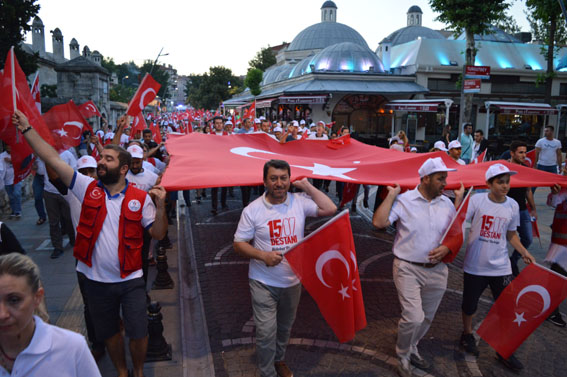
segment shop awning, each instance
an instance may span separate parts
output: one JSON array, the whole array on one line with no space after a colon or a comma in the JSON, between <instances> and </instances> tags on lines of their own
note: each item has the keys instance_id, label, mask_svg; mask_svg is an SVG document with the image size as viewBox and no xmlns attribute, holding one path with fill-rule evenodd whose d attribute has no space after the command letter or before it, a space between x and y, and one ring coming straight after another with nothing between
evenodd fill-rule
<instances>
[{"instance_id":1,"label":"shop awning","mask_svg":"<svg viewBox=\"0 0 567 377\"><path fill-rule=\"evenodd\" d=\"M486 101L485 104L485 108L492 112L497 111L504 114L536 115L552 115L557 113L557 109L553 107L548 104L542 103L526 103L506 102L502 102Z\"/></svg>"},{"instance_id":2,"label":"shop awning","mask_svg":"<svg viewBox=\"0 0 567 377\"><path fill-rule=\"evenodd\" d=\"M268 99L260 100L256 101L256 108L258 109L263 108L267 108L271 107L272 102L276 99L275 98L272 98Z\"/></svg>"},{"instance_id":3,"label":"shop awning","mask_svg":"<svg viewBox=\"0 0 567 377\"><path fill-rule=\"evenodd\" d=\"M445 109L447 109L452 105L453 101L448 99L441 99L437 100L395 100L391 101L385 105L385 108L389 110L399 111L418 112L437 112L439 105L445 105Z\"/></svg>"},{"instance_id":4,"label":"shop awning","mask_svg":"<svg viewBox=\"0 0 567 377\"><path fill-rule=\"evenodd\" d=\"M285 96L279 97L279 103L282 104L324 104L327 99L326 94L321 96Z\"/></svg>"}]
</instances>

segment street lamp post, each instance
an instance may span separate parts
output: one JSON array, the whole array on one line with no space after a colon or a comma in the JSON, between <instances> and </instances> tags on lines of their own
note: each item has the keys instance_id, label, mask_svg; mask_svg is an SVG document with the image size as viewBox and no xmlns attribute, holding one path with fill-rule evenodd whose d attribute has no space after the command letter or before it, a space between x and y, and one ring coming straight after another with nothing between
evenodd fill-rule
<instances>
[{"instance_id":1,"label":"street lamp post","mask_svg":"<svg viewBox=\"0 0 567 377\"><path fill-rule=\"evenodd\" d=\"M152 72L158 61L161 56L167 56L170 54L168 53L162 54L163 48L163 46L158 54L158 55L154 61L150 70L149 74L151 75Z\"/></svg>"},{"instance_id":2,"label":"street lamp post","mask_svg":"<svg viewBox=\"0 0 567 377\"><path fill-rule=\"evenodd\" d=\"M124 87L124 80L129 78L129 76L127 75L125 76L121 79L121 83Z\"/></svg>"}]
</instances>

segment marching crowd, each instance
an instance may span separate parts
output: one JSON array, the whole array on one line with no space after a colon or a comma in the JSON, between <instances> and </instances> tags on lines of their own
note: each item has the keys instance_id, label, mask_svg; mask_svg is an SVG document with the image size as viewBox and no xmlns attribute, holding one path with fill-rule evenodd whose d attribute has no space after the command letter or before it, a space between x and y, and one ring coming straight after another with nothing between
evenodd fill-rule
<instances>
[{"instance_id":1,"label":"marching crowd","mask_svg":"<svg viewBox=\"0 0 567 377\"><path fill-rule=\"evenodd\" d=\"M181 123L163 118L160 122L163 136L144 129L133 134L126 117L120 118L114 130L106 125L94 135L87 135L77 150L59 153L39 136L23 114L17 110L12 120L39 159L34 180L34 190L42 191L35 199L39 225L49 221L54 260L63 254L62 233L68 236L77 260L77 276L84 303L90 349L80 335L49 325L42 317L43 290L37 266L25 254L5 224L1 224L0 263L0 375L100 376L95 360L107 352L120 376L142 376L147 346L146 284L148 267L153 261L150 248L151 239L158 240L161 246L168 248L167 228L178 192L168 192L158 184L168 162L167 151L161 139L180 131ZM338 206L327 196L329 181L302 179L294 182L289 164L281 160L270 160L264 166L262 187L241 187L243 210L234 238L234 251L249 260L249 284L256 331L257 363L262 377L294 376L285 362L285 353L301 292L301 284L282 254L303 238L306 217L334 215ZM430 327L447 286L448 268L444 262L451 251L439 242L463 199L465 187L452 191L445 190L447 176L451 171L439 157L427 159L419 169L420 185L403 193L398 185L378 190L372 223L377 228L395 228L393 276L402 310L395 352L399 359L398 374L411 377L411 365L427 371L432 364L419 354L418 344ZM471 224L464 261L461 345L466 352L478 356L477 341L473 334L473 319L481 294L489 285L495 300L518 272L519 258L528 264L536 261L528 250L531 243L531 223L538 217L531 187L510 189L510 177L516 173L503 164L493 164L485 171L487 190L480 190L471 197L466 217ZM269 121L263 117L238 123L216 116L204 125L185 124L194 132L218 135L265 133L282 144L301 139L324 140L345 136L353 130L343 126L335 132L326 122L291 121L287 124ZM546 259L555 271L567 276L567 190L555 185L547 203L557 208L552 229L552 242ZM437 140L430 151L444 151L459 164L468 164L483 158L487 145L481 130L473 133L471 124L465 124L459 140ZM547 127L545 137L536 144L537 169L563 174L561 147L553 137L553 127ZM0 158L1 171L15 219L21 215L20 199L10 178L10 153L8 149ZM292 242L274 246L272 239L278 236L277 224L292 218L294 222ZM527 144L513 141L506 159L513 164L526 165ZM227 207L227 195L233 195L232 188L210 188L213 215L218 214L218 191L223 211ZM390 148L401 152L416 153L404 132L390 138ZM515 371L523 369L522 363L515 357L504 358L498 355L499 360ZM121 326L128 338L133 370L128 371ZM557 326L566 326L560 313L556 310L548 319ZM196 190L196 203L206 194L206 190ZM187 205L191 205L190 191L182 191ZM337 194L342 195L342 183L337 181ZM515 249L512 256L508 255L508 243ZM363 204L368 207L368 186ZM259 196L251 201L254 192Z\"/></svg>"}]
</instances>

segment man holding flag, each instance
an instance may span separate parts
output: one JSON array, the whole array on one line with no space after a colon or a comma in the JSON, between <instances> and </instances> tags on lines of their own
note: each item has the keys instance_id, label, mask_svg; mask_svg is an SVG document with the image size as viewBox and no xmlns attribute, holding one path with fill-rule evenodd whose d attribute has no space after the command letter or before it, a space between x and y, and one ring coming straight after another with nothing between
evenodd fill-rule
<instances>
[{"instance_id":1,"label":"man holding flag","mask_svg":"<svg viewBox=\"0 0 567 377\"><path fill-rule=\"evenodd\" d=\"M373 216L373 225L379 228L385 228L396 222L397 232L393 247L394 260L393 267L393 276L402 310L401 318L399 322L396 350L399 359L398 374L403 377L411 377L410 363L421 369L429 369L430 363L421 357L417 348L419 342L429 329L447 286L448 268L442 260L450 251L448 247L441 244L441 238L455 214L463 198L464 186L455 191L455 204L448 198L442 194L446 184L447 172L457 170L448 168L440 157L427 159L419 169L420 183L418 187L399 195L401 190L400 186L388 187L388 194Z\"/></svg>"},{"instance_id":2,"label":"man holding flag","mask_svg":"<svg viewBox=\"0 0 567 377\"><path fill-rule=\"evenodd\" d=\"M301 293L301 283L282 254L304 238L305 217L330 216L336 212L336 206L326 195L312 186L306 178L293 182L296 188L301 189L304 193L290 193L290 167L287 162L280 160L270 160L264 165L263 176L266 192L247 206L243 211L234 238L234 248L237 253L250 259L249 280L256 331L256 344L258 364L261 377L293 377L292 373L283 360Z\"/></svg>"}]
</instances>

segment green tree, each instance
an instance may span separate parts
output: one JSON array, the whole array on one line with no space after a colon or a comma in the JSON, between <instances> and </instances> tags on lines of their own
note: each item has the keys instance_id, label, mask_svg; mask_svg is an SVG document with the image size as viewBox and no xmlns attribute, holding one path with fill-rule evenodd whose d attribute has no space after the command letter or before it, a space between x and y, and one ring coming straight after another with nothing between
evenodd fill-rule
<instances>
[{"instance_id":1,"label":"green tree","mask_svg":"<svg viewBox=\"0 0 567 377\"><path fill-rule=\"evenodd\" d=\"M253 68L249 69L246 77L244 81L244 85L248 87L250 91L253 96L258 96L261 92L260 84L263 78L263 71L257 68Z\"/></svg>"},{"instance_id":2,"label":"green tree","mask_svg":"<svg viewBox=\"0 0 567 377\"><path fill-rule=\"evenodd\" d=\"M209 72L202 75L189 75L190 79L187 84L185 92L187 97L187 103L190 103L195 108L216 109L221 102L231 97L242 85L242 80L234 75L230 69L222 66L215 67L210 67Z\"/></svg>"},{"instance_id":3,"label":"green tree","mask_svg":"<svg viewBox=\"0 0 567 377\"><path fill-rule=\"evenodd\" d=\"M438 20L447 24L459 35L464 29L466 36L465 65L474 65L477 50L475 44L474 35L477 34L481 35L490 32L490 26L501 20L505 17L505 12L511 5L504 0L429 0L432 10L439 13ZM472 106L473 94L464 94L464 113L461 109L461 122L470 122L472 118ZM463 67L463 75L465 71L465 67Z\"/></svg>"},{"instance_id":4,"label":"green tree","mask_svg":"<svg viewBox=\"0 0 567 377\"><path fill-rule=\"evenodd\" d=\"M521 28L520 27L513 16L508 14L505 14L502 19L497 21L495 25L497 28L502 30L510 34L515 34L521 32Z\"/></svg>"},{"instance_id":5,"label":"green tree","mask_svg":"<svg viewBox=\"0 0 567 377\"><path fill-rule=\"evenodd\" d=\"M567 32L564 21L561 16L562 12L558 0L526 0L528 20L530 24L534 38L543 42L544 46L542 49L542 53L547 62L546 73L541 76L539 81L544 81L546 86L545 102L551 104L552 82L555 73L553 60L558 51L558 45L567 43Z\"/></svg>"},{"instance_id":6,"label":"green tree","mask_svg":"<svg viewBox=\"0 0 567 377\"><path fill-rule=\"evenodd\" d=\"M20 44L25 40L25 33L31 30L31 19L36 16L40 8L40 4L35 4L36 0L2 0L0 3L0 67L4 67L4 61L11 47L14 46L15 53L19 63L26 75L29 75L37 70L37 62L38 54L30 55L26 53L22 50Z\"/></svg>"},{"instance_id":7,"label":"green tree","mask_svg":"<svg viewBox=\"0 0 567 377\"><path fill-rule=\"evenodd\" d=\"M268 47L264 48L257 52L254 58L249 61L249 68L255 68L262 70L260 71L264 71L269 67L276 64L276 57L271 47L268 44Z\"/></svg>"},{"instance_id":8,"label":"green tree","mask_svg":"<svg viewBox=\"0 0 567 377\"><path fill-rule=\"evenodd\" d=\"M112 86L109 92L109 97L111 101L121 102L128 103L135 94L136 88L132 86L128 86L120 84Z\"/></svg>"}]
</instances>

